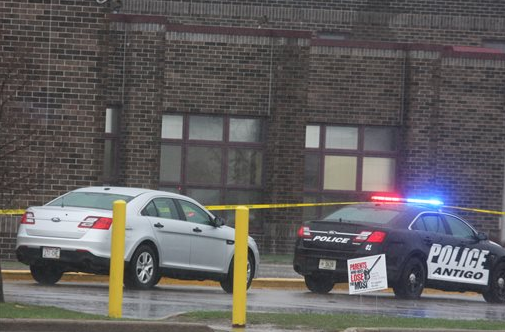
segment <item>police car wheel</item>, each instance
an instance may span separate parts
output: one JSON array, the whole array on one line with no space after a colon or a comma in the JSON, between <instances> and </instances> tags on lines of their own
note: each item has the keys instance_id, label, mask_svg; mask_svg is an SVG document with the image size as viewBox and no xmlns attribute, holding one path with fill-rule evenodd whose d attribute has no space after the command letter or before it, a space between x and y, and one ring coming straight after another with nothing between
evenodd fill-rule
<instances>
[{"instance_id":1,"label":"police car wheel","mask_svg":"<svg viewBox=\"0 0 505 332\"><path fill-rule=\"evenodd\" d=\"M326 276L322 274L314 274L310 275L306 275L304 278L305 278L305 283L308 289L312 292L320 294L325 294L331 291L332 290L334 286L334 282L330 276Z\"/></svg>"},{"instance_id":2,"label":"police car wheel","mask_svg":"<svg viewBox=\"0 0 505 332\"><path fill-rule=\"evenodd\" d=\"M397 282L393 287L394 292L396 297L402 299L418 299L421 295L423 291L425 285L426 275L426 269L423 263L417 257L413 257L406 263L399 280Z\"/></svg>"},{"instance_id":3,"label":"police car wheel","mask_svg":"<svg viewBox=\"0 0 505 332\"><path fill-rule=\"evenodd\" d=\"M490 303L505 303L505 263L499 263L493 271L492 276L490 282L490 286L487 291L483 292L483 296L486 301Z\"/></svg>"}]
</instances>

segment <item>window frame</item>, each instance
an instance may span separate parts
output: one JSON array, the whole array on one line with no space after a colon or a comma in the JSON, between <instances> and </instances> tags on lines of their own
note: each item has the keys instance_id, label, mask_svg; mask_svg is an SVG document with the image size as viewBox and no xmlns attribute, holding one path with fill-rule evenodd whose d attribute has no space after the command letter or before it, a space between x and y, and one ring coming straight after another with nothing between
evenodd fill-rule
<instances>
[{"instance_id":1,"label":"window frame","mask_svg":"<svg viewBox=\"0 0 505 332\"><path fill-rule=\"evenodd\" d=\"M165 145L178 146L181 148L181 153L179 181L161 181L161 168L158 180L158 184L160 188L177 188L177 193L186 194L189 189L215 190L219 191L220 202L225 202L226 193L230 190L257 191L263 192L265 180L265 154L266 122L263 117L253 116L246 116L203 114L184 114L169 112L164 112L163 115L173 115L182 116L183 120L182 138L161 138L160 149L160 158L161 156L161 147ZM188 183L188 150L193 147L218 148L221 152L221 168L220 181L214 184L196 183ZM227 183L229 167L229 151L233 149L249 149L261 152L262 156L261 166L262 170L261 178L258 185L231 184ZM202 116L217 117L223 119L223 139L219 141L192 139L189 138L190 130L190 118L193 116ZM260 120L260 142L230 141L230 120L233 119L251 119Z\"/></svg>"},{"instance_id":2,"label":"window frame","mask_svg":"<svg viewBox=\"0 0 505 332\"><path fill-rule=\"evenodd\" d=\"M365 151L364 147L365 137L365 128L370 127L395 128L396 134L396 142L399 142L399 136L400 132L397 126L381 126L338 124L316 124L310 123L305 126L319 126L319 147L315 148L307 147L304 148L304 157L309 156L317 156L319 161L319 166L317 184L317 188L308 188L304 186L304 195L318 194L321 195L335 193L371 193L377 191L366 191L362 190L363 186L363 175L364 159L368 157L383 158L389 158L394 159L397 166L399 157L399 148L397 143L395 151ZM326 156L356 157L356 173L355 190L346 190L324 189L324 183L325 161ZM346 149L326 148L326 128L335 126L342 127L350 127L358 129L357 145L357 149ZM395 167L395 180L398 179L398 167ZM398 185L397 181L395 181L392 192L394 192Z\"/></svg>"}]
</instances>

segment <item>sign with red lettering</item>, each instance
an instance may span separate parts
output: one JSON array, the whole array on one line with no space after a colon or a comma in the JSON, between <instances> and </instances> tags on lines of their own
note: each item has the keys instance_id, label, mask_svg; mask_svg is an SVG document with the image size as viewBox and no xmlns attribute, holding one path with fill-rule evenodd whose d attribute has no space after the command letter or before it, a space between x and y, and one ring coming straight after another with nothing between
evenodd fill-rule
<instances>
[{"instance_id":1,"label":"sign with red lettering","mask_svg":"<svg viewBox=\"0 0 505 332\"><path fill-rule=\"evenodd\" d=\"M386 266L386 259L384 254L371 256L347 260L348 268L349 290L349 294L355 294L386 289L388 288Z\"/></svg>"}]
</instances>

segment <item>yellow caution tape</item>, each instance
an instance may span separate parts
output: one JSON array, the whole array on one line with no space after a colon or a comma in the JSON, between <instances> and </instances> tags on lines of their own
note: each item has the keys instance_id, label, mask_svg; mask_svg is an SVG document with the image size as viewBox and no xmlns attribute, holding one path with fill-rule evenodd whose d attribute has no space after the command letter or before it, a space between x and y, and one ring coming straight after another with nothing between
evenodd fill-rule
<instances>
[{"instance_id":1,"label":"yellow caution tape","mask_svg":"<svg viewBox=\"0 0 505 332\"><path fill-rule=\"evenodd\" d=\"M20 215L24 214L25 210L19 209L9 209L1 210L0 208L0 215Z\"/></svg>"},{"instance_id":2,"label":"yellow caution tape","mask_svg":"<svg viewBox=\"0 0 505 332\"><path fill-rule=\"evenodd\" d=\"M246 207L250 209L258 209L281 208L304 207L324 206L341 205L357 204L362 202L331 202L329 203L309 203L287 204L256 204L246 205L248 204L240 205L225 205L205 206L209 210L234 210L240 206Z\"/></svg>"},{"instance_id":3,"label":"yellow caution tape","mask_svg":"<svg viewBox=\"0 0 505 332\"><path fill-rule=\"evenodd\" d=\"M475 212L481 213L492 214L501 215L505 215L505 212L499 211L488 210L472 208L468 208L451 206L445 206L445 205L442 207L447 208L456 209Z\"/></svg>"},{"instance_id":4,"label":"yellow caution tape","mask_svg":"<svg viewBox=\"0 0 505 332\"><path fill-rule=\"evenodd\" d=\"M331 202L327 203L309 203L287 204L258 204L226 205L214 205L206 206L207 209L216 211L219 210L234 210L241 205L250 209L265 209L282 208L305 207L325 206L344 205L363 203L364 202ZM469 208L453 206L448 206L444 205L443 208L454 209L489 214L501 215L505 215L505 212L501 211L488 210L484 209ZM0 209L0 215L20 215L24 214L25 210L21 209Z\"/></svg>"}]
</instances>

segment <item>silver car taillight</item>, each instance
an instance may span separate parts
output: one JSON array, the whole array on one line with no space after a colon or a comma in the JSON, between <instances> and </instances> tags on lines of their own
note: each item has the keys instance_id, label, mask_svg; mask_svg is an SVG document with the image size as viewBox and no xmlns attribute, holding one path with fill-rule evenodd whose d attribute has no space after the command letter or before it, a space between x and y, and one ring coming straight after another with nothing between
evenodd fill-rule
<instances>
[{"instance_id":1,"label":"silver car taillight","mask_svg":"<svg viewBox=\"0 0 505 332\"><path fill-rule=\"evenodd\" d=\"M85 218L85 220L78 225L79 228L83 228L98 229L106 230L110 229L110 227L112 223L112 218L104 217L89 216Z\"/></svg>"},{"instance_id":2,"label":"silver car taillight","mask_svg":"<svg viewBox=\"0 0 505 332\"><path fill-rule=\"evenodd\" d=\"M25 212L22 217L20 221L21 224L35 224L35 220L34 215L32 212Z\"/></svg>"}]
</instances>

